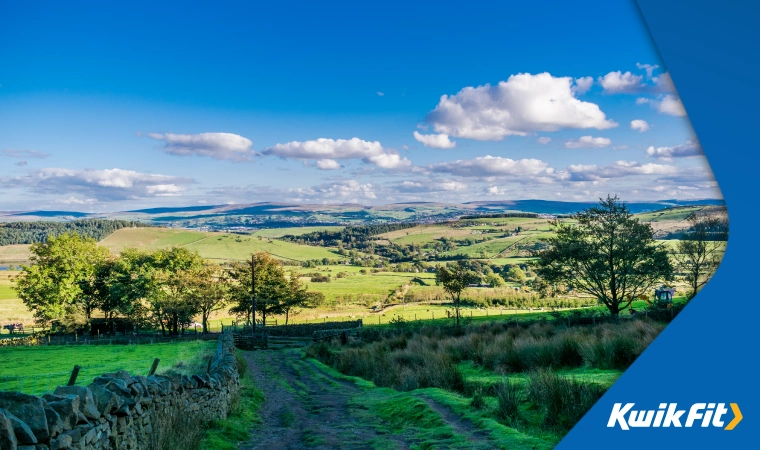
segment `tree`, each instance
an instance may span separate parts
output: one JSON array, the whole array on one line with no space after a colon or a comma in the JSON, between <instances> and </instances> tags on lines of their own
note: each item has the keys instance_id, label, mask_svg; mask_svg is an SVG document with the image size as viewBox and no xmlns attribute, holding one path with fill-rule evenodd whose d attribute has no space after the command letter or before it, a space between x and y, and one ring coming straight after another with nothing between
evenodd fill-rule
<instances>
[{"instance_id":1,"label":"tree","mask_svg":"<svg viewBox=\"0 0 760 450\"><path fill-rule=\"evenodd\" d=\"M649 291L662 282L672 279L673 269L665 247L655 244L652 227L633 217L626 205L617 198L608 196L606 200L600 199L600 204L578 213L575 217L577 224L554 221L555 236L547 240L548 247L538 251L537 274L550 283L561 283L577 291L595 296L599 302L605 305L613 316L617 316L622 309L630 305L633 299Z\"/></svg>"},{"instance_id":2,"label":"tree","mask_svg":"<svg viewBox=\"0 0 760 450\"><path fill-rule=\"evenodd\" d=\"M82 283L93 276L95 266L108 257L108 250L98 246L94 239L81 237L80 235L64 233L57 237L49 237L47 242L32 244L30 250L32 254L30 266L23 266L23 271L18 279L16 289L20 298L33 313L39 323L44 323L60 320L66 317L84 313L88 319L93 305L82 293Z\"/></svg>"},{"instance_id":3,"label":"tree","mask_svg":"<svg viewBox=\"0 0 760 450\"><path fill-rule=\"evenodd\" d=\"M728 223L726 218L711 215L707 216L694 214L688 218L690 226L678 243L673 255L679 272L685 273L685 279L690 287L690 291L687 295L689 299L693 298L701 287L712 277L721 262L725 249L728 232Z\"/></svg>"},{"instance_id":4,"label":"tree","mask_svg":"<svg viewBox=\"0 0 760 450\"><path fill-rule=\"evenodd\" d=\"M265 252L259 252L254 255L255 273L255 281L256 313L262 318L262 324L266 326L266 317L283 312L283 304L287 296L287 281L282 263ZM230 272L230 276L234 282L231 288L231 294L234 304L230 311L250 318L252 292L251 273L251 261L233 263Z\"/></svg>"},{"instance_id":5,"label":"tree","mask_svg":"<svg viewBox=\"0 0 760 450\"><path fill-rule=\"evenodd\" d=\"M451 298L455 308L456 325L459 326L460 322L460 300L462 291L467 288L468 285L477 281L479 277L473 272L467 269L463 263L459 262L451 266L440 266L436 274L436 284L442 286L444 290Z\"/></svg>"},{"instance_id":6,"label":"tree","mask_svg":"<svg viewBox=\"0 0 760 450\"><path fill-rule=\"evenodd\" d=\"M324 300L324 295L320 292L309 292L300 280L301 275L295 271L290 274L287 284L285 300L282 303L282 311L285 315L285 324L288 325L290 315L294 316L299 314L302 308L308 308L320 305Z\"/></svg>"},{"instance_id":7,"label":"tree","mask_svg":"<svg viewBox=\"0 0 760 450\"><path fill-rule=\"evenodd\" d=\"M201 313L203 332L205 335L208 331L208 320L211 313L223 309L229 298L229 288L228 275L222 267L216 264L207 264L201 268L195 269L187 272L188 282L188 290L185 297L186 301L195 304L197 310Z\"/></svg>"},{"instance_id":8,"label":"tree","mask_svg":"<svg viewBox=\"0 0 760 450\"><path fill-rule=\"evenodd\" d=\"M512 266L507 272L506 276L506 280L512 282L523 284L527 281L527 277L524 271L518 266Z\"/></svg>"},{"instance_id":9,"label":"tree","mask_svg":"<svg viewBox=\"0 0 760 450\"><path fill-rule=\"evenodd\" d=\"M500 276L492 272L490 273L485 275L484 278L484 282L494 287L501 287L505 285L504 279Z\"/></svg>"}]
</instances>

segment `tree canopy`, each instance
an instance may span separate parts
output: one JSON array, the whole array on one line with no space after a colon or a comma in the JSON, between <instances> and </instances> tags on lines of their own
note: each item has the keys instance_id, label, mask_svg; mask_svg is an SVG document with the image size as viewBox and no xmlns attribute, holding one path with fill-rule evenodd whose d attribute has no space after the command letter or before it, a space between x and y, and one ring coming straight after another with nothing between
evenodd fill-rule
<instances>
[{"instance_id":1,"label":"tree canopy","mask_svg":"<svg viewBox=\"0 0 760 450\"><path fill-rule=\"evenodd\" d=\"M574 216L576 223L554 221L556 236L547 239L548 247L538 251L537 274L548 283L560 283L576 291L592 295L608 308L611 314L616 316L637 297L647 293L661 283L672 279L673 269L666 249L654 240L652 227L633 216L625 204L616 197L600 199L599 205L585 210Z\"/></svg>"}]
</instances>

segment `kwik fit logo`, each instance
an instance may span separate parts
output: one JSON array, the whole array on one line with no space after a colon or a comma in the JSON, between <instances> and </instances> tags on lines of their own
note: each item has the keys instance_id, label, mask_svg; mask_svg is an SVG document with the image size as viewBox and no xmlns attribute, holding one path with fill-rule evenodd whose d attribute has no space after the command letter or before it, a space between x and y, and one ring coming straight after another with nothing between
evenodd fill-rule
<instances>
[{"instance_id":1,"label":"kwik fit logo","mask_svg":"<svg viewBox=\"0 0 760 450\"><path fill-rule=\"evenodd\" d=\"M634 428L700 427L704 428L711 427L722 428L726 430L733 430L743 417L737 403L730 403L730 410L733 414L733 419L726 423L731 416L726 414L730 412L725 403L695 403L687 409L679 409L677 403L661 403L657 410L634 410L635 403L615 403L606 426L612 428L618 426L623 430Z\"/></svg>"}]
</instances>

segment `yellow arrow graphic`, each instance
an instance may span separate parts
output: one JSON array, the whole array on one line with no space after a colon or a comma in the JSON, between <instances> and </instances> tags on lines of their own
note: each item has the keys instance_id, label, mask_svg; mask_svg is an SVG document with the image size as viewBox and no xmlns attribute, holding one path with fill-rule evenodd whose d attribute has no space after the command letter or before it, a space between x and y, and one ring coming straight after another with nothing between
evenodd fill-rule
<instances>
[{"instance_id":1,"label":"yellow arrow graphic","mask_svg":"<svg viewBox=\"0 0 760 450\"><path fill-rule=\"evenodd\" d=\"M737 403L731 403L730 405L735 417L734 418L725 428L725 430L733 430L738 423L743 419L743 417Z\"/></svg>"}]
</instances>

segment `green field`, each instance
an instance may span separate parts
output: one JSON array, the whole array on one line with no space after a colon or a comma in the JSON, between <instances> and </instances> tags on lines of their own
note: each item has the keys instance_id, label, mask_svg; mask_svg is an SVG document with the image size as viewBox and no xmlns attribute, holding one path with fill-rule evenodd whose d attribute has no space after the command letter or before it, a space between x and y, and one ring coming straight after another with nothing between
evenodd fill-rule
<instances>
[{"instance_id":1,"label":"green field","mask_svg":"<svg viewBox=\"0 0 760 450\"><path fill-rule=\"evenodd\" d=\"M29 260L30 254L29 249L30 245L26 244L19 245L14 245L0 246L0 263L5 264L21 264L25 263Z\"/></svg>"},{"instance_id":2,"label":"green field","mask_svg":"<svg viewBox=\"0 0 760 450\"><path fill-rule=\"evenodd\" d=\"M216 341L187 341L189 342L134 345L100 345L9 347L0 348L0 353L3 363L0 367L0 390L21 390L26 393L43 393L65 384L74 365L82 367L76 384L89 384L94 377L106 372L124 369L132 374L147 375L154 358L161 359L158 372L174 371L182 373L193 373L205 367L205 358L213 354L216 347Z\"/></svg>"},{"instance_id":3,"label":"green field","mask_svg":"<svg viewBox=\"0 0 760 450\"><path fill-rule=\"evenodd\" d=\"M222 260L239 260L248 259L253 252L265 251L278 258L302 261L313 259L337 259L341 257L330 249L319 247L308 246L257 236L191 231L162 228L125 228L117 231L102 241L102 245L117 253L129 247L136 247L143 250L153 250L177 246L181 246L197 252L204 258ZM301 228L272 230L301 230Z\"/></svg>"},{"instance_id":4,"label":"green field","mask_svg":"<svg viewBox=\"0 0 760 450\"><path fill-rule=\"evenodd\" d=\"M259 230L251 234L254 236L259 236L269 238L279 238L286 235L300 236L301 235L317 231L339 231L345 227L339 226L307 226L305 227L275 228Z\"/></svg>"}]
</instances>

